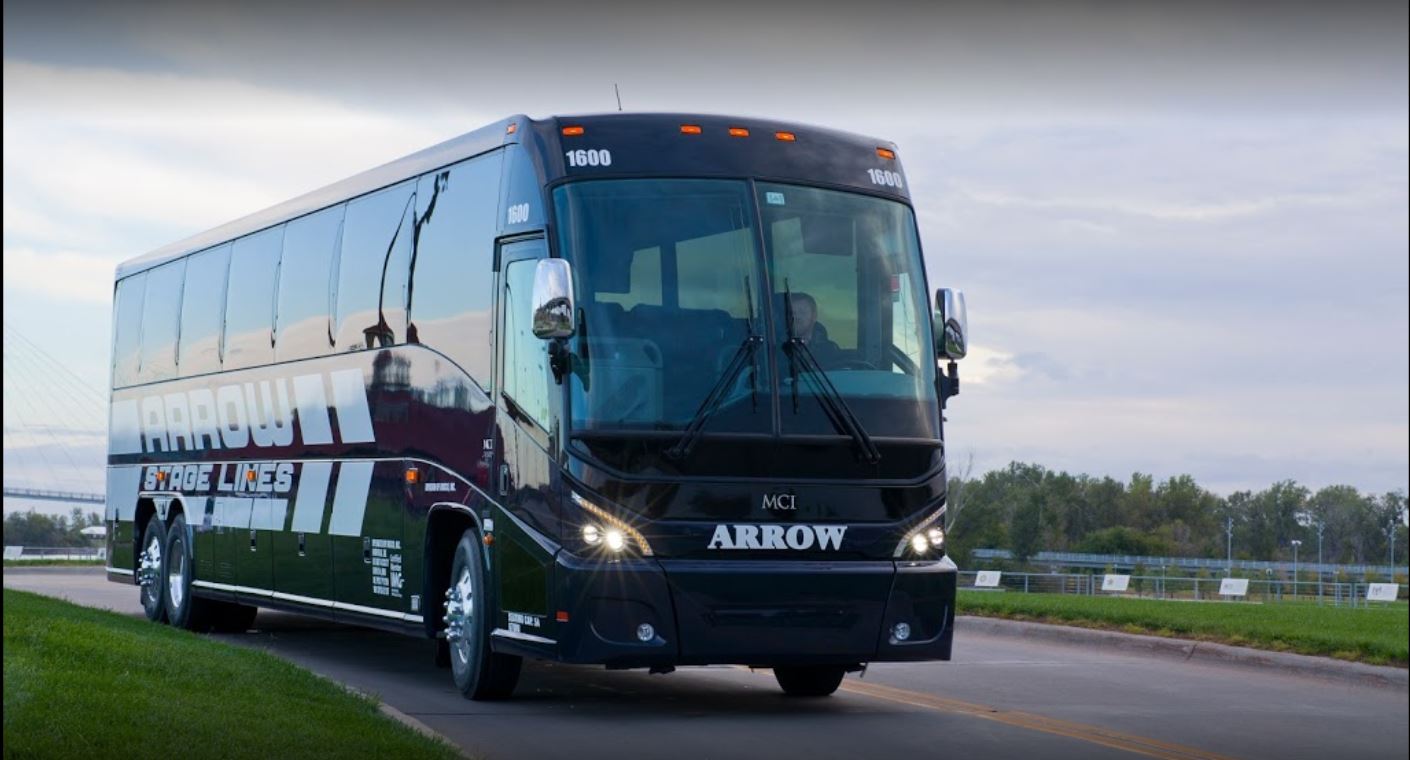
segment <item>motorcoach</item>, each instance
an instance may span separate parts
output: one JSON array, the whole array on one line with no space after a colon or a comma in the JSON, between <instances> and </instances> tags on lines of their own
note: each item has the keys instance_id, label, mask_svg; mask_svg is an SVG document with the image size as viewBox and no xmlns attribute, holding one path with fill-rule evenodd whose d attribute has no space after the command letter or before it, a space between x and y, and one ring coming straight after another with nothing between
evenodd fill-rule
<instances>
[{"instance_id":1,"label":"motorcoach","mask_svg":"<svg viewBox=\"0 0 1410 760\"><path fill-rule=\"evenodd\" d=\"M944 288L931 300L907 181L894 143L804 125L707 115L611 114L534 120L519 115L119 265L116 273L107 498L109 580L136 585L148 618L191 629L247 629L262 606L431 638L460 691L472 699L509 696L524 657L666 671L681 665L732 663L772 668L785 693L824 696L867 662L950 659L956 568L945 556L944 402L959 391L955 360L966 354L964 298Z\"/></svg>"}]
</instances>

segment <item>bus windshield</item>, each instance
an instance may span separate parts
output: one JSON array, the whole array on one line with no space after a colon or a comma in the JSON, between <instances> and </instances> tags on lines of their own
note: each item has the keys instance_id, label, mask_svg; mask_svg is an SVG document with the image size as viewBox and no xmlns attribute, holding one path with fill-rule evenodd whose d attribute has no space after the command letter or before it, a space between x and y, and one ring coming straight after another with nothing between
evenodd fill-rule
<instances>
[{"instance_id":1,"label":"bus windshield","mask_svg":"<svg viewBox=\"0 0 1410 760\"><path fill-rule=\"evenodd\" d=\"M871 436L938 439L933 353L921 261L911 211L904 204L863 195L801 186L698 179L585 180L554 189L560 252L573 263L581 329L570 344L574 359L568 383L572 430L622 433L680 433L695 425L704 434L848 435L837 420L839 404Z\"/></svg>"}]
</instances>

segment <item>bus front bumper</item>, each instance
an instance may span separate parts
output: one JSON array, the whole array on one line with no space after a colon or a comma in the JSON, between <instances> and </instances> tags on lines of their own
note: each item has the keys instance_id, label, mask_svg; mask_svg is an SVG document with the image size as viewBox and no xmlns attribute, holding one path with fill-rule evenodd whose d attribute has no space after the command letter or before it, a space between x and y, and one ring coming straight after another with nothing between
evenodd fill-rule
<instances>
[{"instance_id":1,"label":"bus front bumper","mask_svg":"<svg viewBox=\"0 0 1410 760\"><path fill-rule=\"evenodd\" d=\"M934 561L795 561L634 559L605 561L560 553L555 569L567 620L557 624L557 657L563 661L625 667L721 664L768 666L799 664L837 664L950 659L956 589L956 567L947 557Z\"/></svg>"}]
</instances>

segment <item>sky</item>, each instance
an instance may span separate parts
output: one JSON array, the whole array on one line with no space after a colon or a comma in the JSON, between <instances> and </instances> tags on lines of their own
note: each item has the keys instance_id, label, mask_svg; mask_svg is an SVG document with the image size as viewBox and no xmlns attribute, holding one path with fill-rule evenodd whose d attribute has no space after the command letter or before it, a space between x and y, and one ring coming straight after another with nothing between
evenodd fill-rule
<instances>
[{"instance_id":1,"label":"sky","mask_svg":"<svg viewBox=\"0 0 1410 760\"><path fill-rule=\"evenodd\" d=\"M723 113L801 121L896 141L911 186L931 285L966 291L974 349L961 365L963 391L947 411L952 472L980 473L1015 460L1124 479L1137 470L1164 478L1186 472L1221 494L1291 478L1313 487L1344 482L1372 492L1405 488L1410 477L1409 173L1406 6L1402 3L999 2L977 3L561 3L534 4L13 2L3 5L5 483L96 488L101 483L103 402L108 375L112 271L118 262L514 113L540 116L616 110L615 84L625 110Z\"/></svg>"}]
</instances>

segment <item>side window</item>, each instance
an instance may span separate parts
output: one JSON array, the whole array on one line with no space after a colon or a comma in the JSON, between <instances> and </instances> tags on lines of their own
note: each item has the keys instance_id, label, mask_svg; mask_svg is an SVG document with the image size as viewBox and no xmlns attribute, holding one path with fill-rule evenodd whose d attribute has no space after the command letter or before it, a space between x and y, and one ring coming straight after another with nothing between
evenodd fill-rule
<instances>
[{"instance_id":1,"label":"side window","mask_svg":"<svg viewBox=\"0 0 1410 760\"><path fill-rule=\"evenodd\" d=\"M123 387L137 383L140 354L141 323L147 274L144 272L119 281L116 285L113 328L113 387Z\"/></svg>"},{"instance_id":2,"label":"side window","mask_svg":"<svg viewBox=\"0 0 1410 760\"><path fill-rule=\"evenodd\" d=\"M184 258L148 270L142 316L141 347L137 381L143 383L170 379L176 376L177 362L177 346L186 262Z\"/></svg>"},{"instance_id":3,"label":"side window","mask_svg":"<svg viewBox=\"0 0 1410 760\"><path fill-rule=\"evenodd\" d=\"M397 338L390 324L383 319L382 302L384 271L397 243L398 234L407 218L415 183L409 181L349 202L344 222L337 278L335 320L335 351L347 351L394 343ZM387 272L387 279L396 282L397 273ZM403 269L400 278L407 275Z\"/></svg>"},{"instance_id":4,"label":"side window","mask_svg":"<svg viewBox=\"0 0 1410 760\"><path fill-rule=\"evenodd\" d=\"M407 340L420 342L448 356L485 389L491 386L491 309L494 278L493 261L502 155L495 153L470 160L420 178L416 193L416 246L412 276L410 325Z\"/></svg>"},{"instance_id":5,"label":"side window","mask_svg":"<svg viewBox=\"0 0 1410 760\"><path fill-rule=\"evenodd\" d=\"M187 376L219 371L221 367L220 351L231 246L226 244L197 254L187 259L181 313L181 326L178 354L180 375Z\"/></svg>"},{"instance_id":6,"label":"side window","mask_svg":"<svg viewBox=\"0 0 1410 760\"><path fill-rule=\"evenodd\" d=\"M521 259L509 263L505 271L505 290L503 298L503 392L521 410L541 427L547 428L549 411L546 343L532 333L532 291L537 259Z\"/></svg>"},{"instance_id":7,"label":"side window","mask_svg":"<svg viewBox=\"0 0 1410 760\"><path fill-rule=\"evenodd\" d=\"M277 308L275 352L276 360L281 361L325 355L332 350L330 313L331 309L332 275L346 205L340 205L288 222L284 236L279 278L279 292Z\"/></svg>"},{"instance_id":8,"label":"side window","mask_svg":"<svg viewBox=\"0 0 1410 760\"><path fill-rule=\"evenodd\" d=\"M224 345L224 369L228 370L267 364L273 361L273 326L274 306L284 225L237 239L232 246L226 302Z\"/></svg>"}]
</instances>

